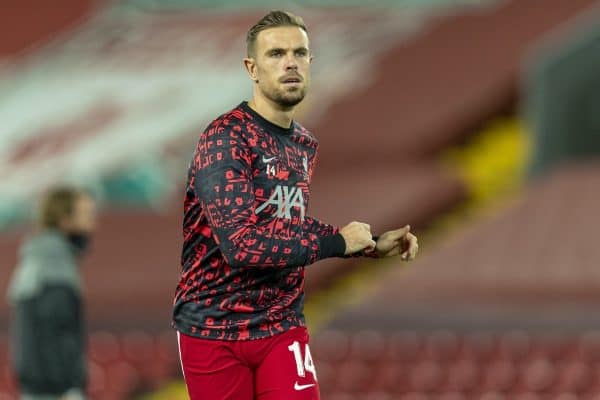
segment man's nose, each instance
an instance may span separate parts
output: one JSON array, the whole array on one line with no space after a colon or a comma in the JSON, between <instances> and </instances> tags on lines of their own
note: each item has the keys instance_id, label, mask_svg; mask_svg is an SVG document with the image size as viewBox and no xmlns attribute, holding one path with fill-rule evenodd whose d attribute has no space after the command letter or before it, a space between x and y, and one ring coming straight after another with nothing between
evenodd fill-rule
<instances>
[{"instance_id":1,"label":"man's nose","mask_svg":"<svg viewBox=\"0 0 600 400\"><path fill-rule=\"evenodd\" d=\"M285 59L285 63L284 65L286 70L295 70L298 68L298 64L293 54L289 55L286 55Z\"/></svg>"}]
</instances>

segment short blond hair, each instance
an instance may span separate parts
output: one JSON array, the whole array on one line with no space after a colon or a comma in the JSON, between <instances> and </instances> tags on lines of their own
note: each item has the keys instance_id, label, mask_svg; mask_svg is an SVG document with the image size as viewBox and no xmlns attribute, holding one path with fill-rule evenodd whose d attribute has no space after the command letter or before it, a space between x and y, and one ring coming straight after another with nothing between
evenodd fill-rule
<instances>
[{"instance_id":1,"label":"short blond hair","mask_svg":"<svg viewBox=\"0 0 600 400\"><path fill-rule=\"evenodd\" d=\"M247 47L247 54L249 57L253 55L257 36L261 31L272 28L286 26L294 26L300 28L308 33L307 29L302 18L286 11L275 10L270 12L259 20L255 25L251 27L247 33L246 41Z\"/></svg>"}]
</instances>

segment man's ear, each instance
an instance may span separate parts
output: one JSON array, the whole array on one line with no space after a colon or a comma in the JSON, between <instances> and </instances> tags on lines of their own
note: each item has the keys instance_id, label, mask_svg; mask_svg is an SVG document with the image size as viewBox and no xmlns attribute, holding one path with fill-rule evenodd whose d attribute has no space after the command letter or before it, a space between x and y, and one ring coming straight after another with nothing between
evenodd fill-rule
<instances>
[{"instance_id":1,"label":"man's ear","mask_svg":"<svg viewBox=\"0 0 600 400\"><path fill-rule=\"evenodd\" d=\"M250 57L248 57L243 60L245 68L251 80L255 82L258 82L258 77L256 71L256 64L254 59Z\"/></svg>"}]
</instances>

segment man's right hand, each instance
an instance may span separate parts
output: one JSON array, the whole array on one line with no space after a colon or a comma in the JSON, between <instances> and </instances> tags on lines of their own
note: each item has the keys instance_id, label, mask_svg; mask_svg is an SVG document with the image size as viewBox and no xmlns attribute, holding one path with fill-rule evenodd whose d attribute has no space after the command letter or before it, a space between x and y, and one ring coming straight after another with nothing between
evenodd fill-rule
<instances>
[{"instance_id":1,"label":"man's right hand","mask_svg":"<svg viewBox=\"0 0 600 400\"><path fill-rule=\"evenodd\" d=\"M372 251L376 246L376 242L373 240L369 224L367 224L354 221L340 229L339 233L343 236L346 244L346 248L345 255L353 254L363 250Z\"/></svg>"}]
</instances>

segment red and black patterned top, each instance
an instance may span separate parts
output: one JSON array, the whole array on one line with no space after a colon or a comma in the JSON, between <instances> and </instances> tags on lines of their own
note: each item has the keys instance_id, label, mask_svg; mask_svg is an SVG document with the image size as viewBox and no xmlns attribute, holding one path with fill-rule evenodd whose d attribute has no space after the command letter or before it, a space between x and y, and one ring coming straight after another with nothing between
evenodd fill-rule
<instances>
[{"instance_id":1,"label":"red and black patterned top","mask_svg":"<svg viewBox=\"0 0 600 400\"><path fill-rule=\"evenodd\" d=\"M264 119L244 102L234 109L213 121L201 135L189 172L184 207L182 273L175 295L173 322L175 328L185 334L205 338L225 340L243 340L269 337L304 324L303 308L304 267L324 258L343 256L345 243L337 228L306 215L309 197L309 185L315 165L318 142L306 129L294 122L289 129L282 128Z\"/></svg>"}]
</instances>

